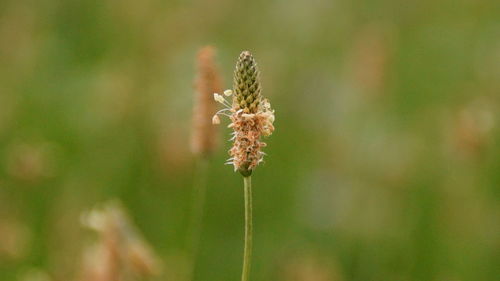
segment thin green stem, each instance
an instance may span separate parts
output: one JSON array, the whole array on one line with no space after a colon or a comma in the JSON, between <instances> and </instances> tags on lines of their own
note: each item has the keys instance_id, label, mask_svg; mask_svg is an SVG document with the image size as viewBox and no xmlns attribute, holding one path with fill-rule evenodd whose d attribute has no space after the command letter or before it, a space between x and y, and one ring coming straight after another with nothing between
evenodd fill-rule
<instances>
[{"instance_id":1,"label":"thin green stem","mask_svg":"<svg viewBox=\"0 0 500 281\"><path fill-rule=\"evenodd\" d=\"M245 227L244 250L243 262L242 277L241 281L248 281L250 272L251 265L252 247L252 195L251 176L246 176L248 177L244 177L244 190L245 212Z\"/></svg>"},{"instance_id":2,"label":"thin green stem","mask_svg":"<svg viewBox=\"0 0 500 281\"><path fill-rule=\"evenodd\" d=\"M188 263L189 263L187 275L188 275L186 280L191 281L193 278L195 270L201 233L203 217L203 212L206 199L206 194L208 174L208 160L204 157L200 157L197 162L192 193L191 210L187 236L187 245Z\"/></svg>"}]
</instances>

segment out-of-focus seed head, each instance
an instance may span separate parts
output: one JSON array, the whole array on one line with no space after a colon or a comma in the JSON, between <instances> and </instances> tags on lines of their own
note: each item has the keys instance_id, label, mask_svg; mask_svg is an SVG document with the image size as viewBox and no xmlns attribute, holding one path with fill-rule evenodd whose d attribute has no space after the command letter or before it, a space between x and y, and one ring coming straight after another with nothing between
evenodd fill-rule
<instances>
[{"instance_id":1,"label":"out-of-focus seed head","mask_svg":"<svg viewBox=\"0 0 500 281\"><path fill-rule=\"evenodd\" d=\"M217 129L211 123L212 116L216 111L216 103L213 98L214 93L220 93L222 90L222 80L215 62L215 48L208 46L201 49L198 54L197 61L197 77L195 83L196 91L195 100L195 104L193 112L193 128L191 138L191 148L193 153L197 155L206 156L210 155L215 150L217 143Z\"/></svg>"},{"instance_id":2,"label":"out-of-focus seed head","mask_svg":"<svg viewBox=\"0 0 500 281\"><path fill-rule=\"evenodd\" d=\"M91 210L83 214L81 218L83 225L95 231L98 235L98 243L88 250L85 255L82 266L81 280L105 281L112 280L129 280L133 277L144 279L155 277L161 273L161 261L156 255L151 247L144 239L127 214L122 204L117 201L112 201Z\"/></svg>"}]
</instances>

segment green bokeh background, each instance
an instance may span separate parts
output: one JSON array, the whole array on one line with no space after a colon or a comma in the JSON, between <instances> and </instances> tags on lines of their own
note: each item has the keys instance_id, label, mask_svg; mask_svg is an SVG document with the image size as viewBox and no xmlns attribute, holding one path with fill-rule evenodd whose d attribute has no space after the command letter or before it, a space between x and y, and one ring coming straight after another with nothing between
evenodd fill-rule
<instances>
[{"instance_id":1,"label":"green bokeh background","mask_svg":"<svg viewBox=\"0 0 500 281\"><path fill-rule=\"evenodd\" d=\"M118 198L164 264L165 272L158 280L172 280L183 255L195 163L189 149L196 52L207 43L217 47L217 59L228 89L236 58L242 50L251 50L260 66L264 96L269 98L276 113L276 131L268 141L266 162L254 172L254 259L251 280L351 281L426 280L460 281L498 280L500 273L500 2L492 0L353 1L341 0L170 1L162 0L0 0L0 280L33 280L24 276L34 269L44 271L54 280L76 280L82 251L94 237L79 224L80 213L100 203ZM217 154L211 159L208 196L195 281L239 280L240 276L243 239L243 203L242 178L224 163L230 143L223 142ZM221 130L220 138L227 138L229 131Z\"/></svg>"}]
</instances>

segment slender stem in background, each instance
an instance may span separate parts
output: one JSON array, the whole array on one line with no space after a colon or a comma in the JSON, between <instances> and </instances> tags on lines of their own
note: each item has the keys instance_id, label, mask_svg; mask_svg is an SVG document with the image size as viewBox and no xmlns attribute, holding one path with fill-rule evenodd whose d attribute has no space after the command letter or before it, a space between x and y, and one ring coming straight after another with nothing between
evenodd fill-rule
<instances>
[{"instance_id":1,"label":"slender stem in background","mask_svg":"<svg viewBox=\"0 0 500 281\"><path fill-rule=\"evenodd\" d=\"M193 278L195 270L201 233L204 207L206 199L206 194L208 174L208 159L202 156L197 159L194 181L194 184L192 192L191 211L189 222L187 237L188 269L187 275L188 275L186 280L191 281Z\"/></svg>"},{"instance_id":2,"label":"slender stem in background","mask_svg":"<svg viewBox=\"0 0 500 281\"><path fill-rule=\"evenodd\" d=\"M242 275L242 281L248 281L250 272L251 265L252 245L252 197L251 176L247 176L249 177L244 177L244 190L245 212L245 227L244 250L243 264Z\"/></svg>"}]
</instances>

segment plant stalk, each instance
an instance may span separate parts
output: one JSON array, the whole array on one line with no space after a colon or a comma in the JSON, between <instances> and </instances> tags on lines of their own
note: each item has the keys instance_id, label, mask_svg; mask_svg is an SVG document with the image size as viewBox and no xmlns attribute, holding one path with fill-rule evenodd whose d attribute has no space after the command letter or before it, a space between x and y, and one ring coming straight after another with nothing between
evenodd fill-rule
<instances>
[{"instance_id":1,"label":"plant stalk","mask_svg":"<svg viewBox=\"0 0 500 281\"><path fill-rule=\"evenodd\" d=\"M198 253L201 234L204 209L206 198L206 194L208 174L208 159L205 157L199 157L196 166L193 190L192 189L191 213L189 222L187 238L188 238L187 244L188 262L189 263L187 280L189 281L193 280Z\"/></svg>"},{"instance_id":2,"label":"plant stalk","mask_svg":"<svg viewBox=\"0 0 500 281\"><path fill-rule=\"evenodd\" d=\"M246 176L248 177L244 177L244 190L245 212L245 228L244 249L243 262L242 277L241 281L248 281L250 272L251 265L252 247L252 195L251 176Z\"/></svg>"}]
</instances>

